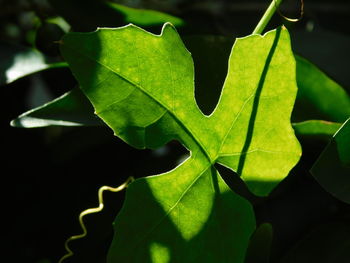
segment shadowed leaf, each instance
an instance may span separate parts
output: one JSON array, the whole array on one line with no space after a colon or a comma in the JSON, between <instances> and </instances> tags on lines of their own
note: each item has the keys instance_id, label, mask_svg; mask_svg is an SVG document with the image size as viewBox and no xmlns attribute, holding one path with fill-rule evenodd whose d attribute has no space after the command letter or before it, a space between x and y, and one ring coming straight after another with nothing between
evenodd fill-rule
<instances>
[{"instance_id":1,"label":"shadowed leaf","mask_svg":"<svg viewBox=\"0 0 350 263\"><path fill-rule=\"evenodd\" d=\"M93 108L90 103L77 87L71 91L68 92L52 101L22 114L11 122L11 126L16 127L29 128L33 128L51 126L82 126L101 125L104 123L93 114Z\"/></svg>"},{"instance_id":2,"label":"shadowed leaf","mask_svg":"<svg viewBox=\"0 0 350 263\"><path fill-rule=\"evenodd\" d=\"M58 14L65 18L72 27L74 31L92 31L99 27L113 27L122 26L129 23L133 23L140 26L147 27L161 26L164 22L171 22L178 26L183 25L183 20L179 18L158 11L132 8L113 3L108 1L100 0L89 1L81 0L49 0L50 3L55 9Z\"/></svg>"},{"instance_id":3,"label":"shadowed leaf","mask_svg":"<svg viewBox=\"0 0 350 263\"><path fill-rule=\"evenodd\" d=\"M326 190L339 199L350 204L350 119L348 119L335 134L332 140L312 167L311 172L315 178L322 186Z\"/></svg>"},{"instance_id":4,"label":"shadowed leaf","mask_svg":"<svg viewBox=\"0 0 350 263\"><path fill-rule=\"evenodd\" d=\"M350 115L350 97L344 89L310 62L300 56L296 56L297 66L298 94L294 114L293 112L294 121L304 121L310 119L320 119L337 122L344 122Z\"/></svg>"},{"instance_id":5,"label":"shadowed leaf","mask_svg":"<svg viewBox=\"0 0 350 263\"><path fill-rule=\"evenodd\" d=\"M256 230L252 236L248 249L246 258L245 263L269 263L270 261L271 245L272 245L273 233L272 225L268 223L262 223Z\"/></svg>"},{"instance_id":6,"label":"shadowed leaf","mask_svg":"<svg viewBox=\"0 0 350 263\"><path fill-rule=\"evenodd\" d=\"M328 139L332 137L341 126L341 123L332 122L320 120L310 120L302 122L294 123L293 122L293 127L297 135L306 136L318 137Z\"/></svg>"}]
</instances>

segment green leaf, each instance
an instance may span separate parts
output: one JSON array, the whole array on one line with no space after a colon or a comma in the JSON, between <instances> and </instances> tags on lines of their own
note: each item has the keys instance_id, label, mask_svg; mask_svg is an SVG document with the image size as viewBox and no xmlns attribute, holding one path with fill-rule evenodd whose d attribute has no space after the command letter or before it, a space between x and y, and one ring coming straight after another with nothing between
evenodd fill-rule
<instances>
[{"instance_id":1,"label":"green leaf","mask_svg":"<svg viewBox=\"0 0 350 263\"><path fill-rule=\"evenodd\" d=\"M255 222L252 208L248 202L231 191L219 175L217 171L207 163L205 159L200 161L197 156L193 156L174 170L166 174L140 179L131 184L128 189L124 207L117 217L115 226L116 232L114 240L110 248L108 262L170 262L200 262L243 262L249 238L254 229Z\"/></svg>"},{"instance_id":2,"label":"green leaf","mask_svg":"<svg viewBox=\"0 0 350 263\"><path fill-rule=\"evenodd\" d=\"M58 26L66 33L68 33L70 30L71 29L69 24L65 21L63 17L57 16L53 16L55 17L50 17L46 19L46 22L49 23L54 24Z\"/></svg>"},{"instance_id":3,"label":"green leaf","mask_svg":"<svg viewBox=\"0 0 350 263\"><path fill-rule=\"evenodd\" d=\"M317 181L321 184L324 189L339 199L350 204L350 133L350 119L348 119L336 133L331 141L313 166L311 172Z\"/></svg>"},{"instance_id":4,"label":"green leaf","mask_svg":"<svg viewBox=\"0 0 350 263\"><path fill-rule=\"evenodd\" d=\"M234 40L225 37L213 36L192 36L185 38L186 47L190 50L196 66L195 68L196 84L196 100L202 111L206 114L210 114L213 110L218 101L221 89L227 70L227 60ZM89 107L82 107L81 104L85 104L86 96L78 94L81 89L75 89L73 93L69 92L63 96L56 98L52 101L35 109L29 111L22 114L15 120L11 123L16 127L22 127L26 128L39 127L54 125L66 126L79 125L87 126L92 125L104 125L104 123L98 120L91 115L92 111ZM69 107L70 114L68 114L62 106L66 104L60 100L69 100L70 109ZM72 124L71 115L79 115L79 121ZM37 110L40 110L40 116L37 111ZM26 122L30 118L30 123ZM214 49L218 52L213 52ZM45 108L50 107L50 109Z\"/></svg>"},{"instance_id":5,"label":"green leaf","mask_svg":"<svg viewBox=\"0 0 350 263\"><path fill-rule=\"evenodd\" d=\"M319 137L328 139L328 138L332 137L341 126L343 124L339 123L332 122L321 120L310 120L306 121L297 123L293 123L293 127L296 133L296 135L305 136Z\"/></svg>"},{"instance_id":6,"label":"green leaf","mask_svg":"<svg viewBox=\"0 0 350 263\"><path fill-rule=\"evenodd\" d=\"M295 121L302 121L310 119L320 119L343 123L350 115L350 97L344 89L320 70L314 65L305 59L298 56L296 56L297 65L298 87L299 88L296 102L295 111L293 114Z\"/></svg>"},{"instance_id":7,"label":"green leaf","mask_svg":"<svg viewBox=\"0 0 350 263\"><path fill-rule=\"evenodd\" d=\"M298 93L292 117L295 122L303 122L301 131L306 131L310 134L311 123L310 120L320 119L341 122L345 121L350 114L350 98L346 90L328 76L316 66L304 58L296 55ZM234 40L233 38L218 36L192 36L184 38L184 42L194 58L195 66L196 96L197 102L204 113L210 114L217 103L218 95L221 91L217 88L222 85L227 69L227 53L229 53ZM329 125L323 125L319 122L317 129L317 133L321 132L326 135L329 134ZM316 128L315 122L311 125ZM308 126L308 131L304 129ZM324 131L319 130L323 127Z\"/></svg>"},{"instance_id":8,"label":"green leaf","mask_svg":"<svg viewBox=\"0 0 350 263\"><path fill-rule=\"evenodd\" d=\"M119 26L123 25L123 16L118 12L108 5L102 0L87 1L83 0L49 0L50 5L53 7L56 13L64 18L72 28L73 30L80 31L88 31L95 30L98 26L103 27L108 27Z\"/></svg>"},{"instance_id":9,"label":"green leaf","mask_svg":"<svg viewBox=\"0 0 350 263\"><path fill-rule=\"evenodd\" d=\"M54 7L55 11L59 13L72 27L76 31L90 31L94 30L98 27L111 27L122 26L128 23L132 23L137 25L150 27L159 26L166 22L171 22L178 26L183 25L183 20L179 18L160 12L152 10L138 9L128 7L102 0L87 1L83 0L49 0L50 4Z\"/></svg>"},{"instance_id":10,"label":"green leaf","mask_svg":"<svg viewBox=\"0 0 350 263\"><path fill-rule=\"evenodd\" d=\"M75 88L52 101L22 114L11 122L11 126L16 127L29 128L33 128L51 126L83 126L100 125L103 123L93 113L93 108L91 104L78 88Z\"/></svg>"},{"instance_id":11,"label":"green leaf","mask_svg":"<svg viewBox=\"0 0 350 263\"><path fill-rule=\"evenodd\" d=\"M289 120L297 91L295 76L295 61L290 46L289 34L285 28L272 31L263 36L256 35L236 40L229 61L229 69L218 105L210 116L204 115L199 109L194 98L194 69L192 59L176 31L170 24L165 24L160 35L151 34L133 25L115 29L103 29L90 33L70 33L64 37L61 48L62 54L68 62L83 91L92 103L98 116L124 141L137 148L157 148L172 140L179 140L191 153L190 158L171 172L161 175L143 178L131 184L124 206L116 220L116 234L109 253L109 262L165 262L170 258L177 262L243 262L249 238L254 228L254 217L251 205L230 190L215 169L214 164L218 162L237 172L247 184L250 190L257 195L266 195L285 177L300 158L301 150Z\"/></svg>"},{"instance_id":12,"label":"green leaf","mask_svg":"<svg viewBox=\"0 0 350 263\"><path fill-rule=\"evenodd\" d=\"M42 53L34 49L18 46L2 43L0 43L1 60L0 63L0 85L8 84L18 79L29 75L38 72L48 69L60 67L66 67L68 64L61 62L51 62L49 58L45 57Z\"/></svg>"},{"instance_id":13,"label":"green leaf","mask_svg":"<svg viewBox=\"0 0 350 263\"><path fill-rule=\"evenodd\" d=\"M107 2L109 6L110 6L117 11L121 13L124 17L124 21L127 23L132 23L139 26L153 26L162 24L166 22L170 22L175 26L180 26L184 25L184 21L177 17L161 12L155 10L141 9L133 8L118 4L111 2Z\"/></svg>"}]
</instances>

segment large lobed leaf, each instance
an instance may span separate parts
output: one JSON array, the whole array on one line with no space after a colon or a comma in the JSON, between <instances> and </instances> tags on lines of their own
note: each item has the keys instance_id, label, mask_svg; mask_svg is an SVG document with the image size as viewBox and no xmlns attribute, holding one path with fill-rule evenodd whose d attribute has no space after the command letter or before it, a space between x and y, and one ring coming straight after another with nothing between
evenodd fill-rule
<instances>
[{"instance_id":1,"label":"large lobed leaf","mask_svg":"<svg viewBox=\"0 0 350 263\"><path fill-rule=\"evenodd\" d=\"M267 195L287 174L300 158L301 151L290 123L290 118L297 90L295 76L295 60L290 48L289 34L285 28L280 28L262 36L256 35L236 40L229 61L229 69L218 105L210 116L204 115L198 107L194 98L194 71L192 59L175 30L169 23L163 27L161 35L153 35L133 25L115 29L101 29L91 33L72 33L65 36L62 42L61 50L85 94L92 103L98 116L113 129L116 135L132 146L139 148L156 148L172 140L179 140L191 153L191 157L174 170L164 174L136 180L128 189L125 204L115 223L116 234L109 253L109 262L243 262L248 240L254 228L254 215L250 204L230 190L213 166L217 162L222 164L237 172L247 184L250 190L257 195Z\"/></svg>"}]
</instances>

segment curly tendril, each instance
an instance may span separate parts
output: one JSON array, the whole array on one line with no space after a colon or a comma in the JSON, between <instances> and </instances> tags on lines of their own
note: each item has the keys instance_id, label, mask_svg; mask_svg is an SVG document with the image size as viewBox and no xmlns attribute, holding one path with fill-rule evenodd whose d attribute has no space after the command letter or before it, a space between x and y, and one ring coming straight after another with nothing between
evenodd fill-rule
<instances>
[{"instance_id":1,"label":"curly tendril","mask_svg":"<svg viewBox=\"0 0 350 263\"><path fill-rule=\"evenodd\" d=\"M303 18L304 14L304 1L302 0L300 0L300 14L299 18L290 18L282 14L282 13L276 3L275 0L274 1L276 8L277 13L284 19L290 22L297 22L301 20Z\"/></svg>"},{"instance_id":2,"label":"curly tendril","mask_svg":"<svg viewBox=\"0 0 350 263\"><path fill-rule=\"evenodd\" d=\"M83 217L89 214L97 213L102 211L104 207L103 197L103 193L104 191L117 192L124 190L134 179L133 177L129 177L123 184L115 188L107 186L103 186L99 188L98 193L99 206L95 208L93 208L87 209L81 212L79 216L79 223L83 231L83 233L81 234L72 236L67 239L65 243L65 248L67 252L64 256L62 256L58 263L61 263L66 259L73 256L74 255L73 251L69 248L69 244L71 241L83 238L87 235L87 230L85 225L83 221Z\"/></svg>"}]
</instances>

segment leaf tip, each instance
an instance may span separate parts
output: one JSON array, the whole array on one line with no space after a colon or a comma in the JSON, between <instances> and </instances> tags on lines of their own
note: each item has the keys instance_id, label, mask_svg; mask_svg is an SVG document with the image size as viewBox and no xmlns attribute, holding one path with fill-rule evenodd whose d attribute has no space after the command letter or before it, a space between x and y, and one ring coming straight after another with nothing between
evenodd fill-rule
<instances>
[{"instance_id":1,"label":"leaf tip","mask_svg":"<svg viewBox=\"0 0 350 263\"><path fill-rule=\"evenodd\" d=\"M162 27L160 36L161 36L166 32L167 32L168 29L173 29L171 30L176 31L176 29L174 25L170 22L165 22L167 23L164 23Z\"/></svg>"}]
</instances>

